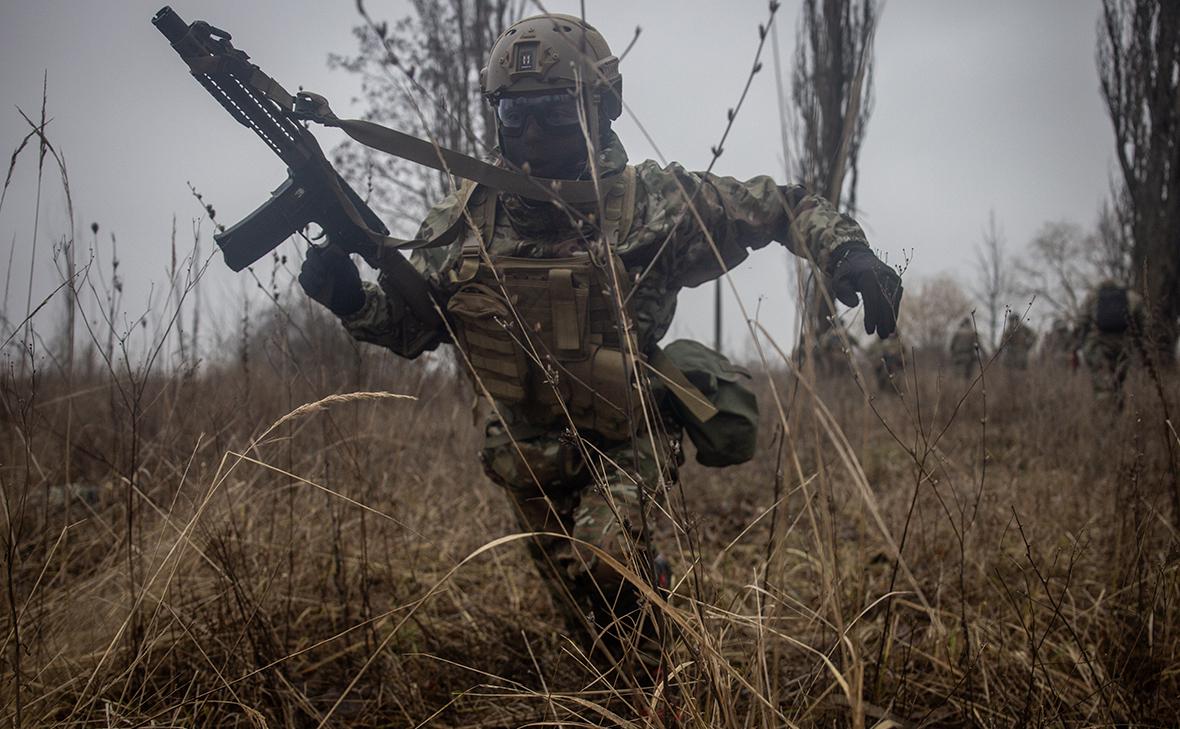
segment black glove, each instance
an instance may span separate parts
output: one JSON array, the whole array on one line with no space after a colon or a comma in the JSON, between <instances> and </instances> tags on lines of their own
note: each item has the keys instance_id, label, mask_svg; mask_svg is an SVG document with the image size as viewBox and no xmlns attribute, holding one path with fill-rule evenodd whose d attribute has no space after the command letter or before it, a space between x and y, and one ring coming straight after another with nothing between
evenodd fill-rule
<instances>
[{"instance_id":1,"label":"black glove","mask_svg":"<svg viewBox=\"0 0 1180 729\"><path fill-rule=\"evenodd\" d=\"M333 244L321 247L313 246L309 247L298 278L299 283L310 297L341 317L358 313L365 303L365 295L357 268L347 253Z\"/></svg>"},{"instance_id":2,"label":"black glove","mask_svg":"<svg viewBox=\"0 0 1180 729\"><path fill-rule=\"evenodd\" d=\"M856 240L839 245L830 257L829 272L833 279L834 294L839 301L849 307L855 307L859 302L858 293L863 297L864 311L864 326L867 334L871 334L875 331L882 340L895 331L898 311L903 291L900 276L889 266L876 257L865 243Z\"/></svg>"}]
</instances>

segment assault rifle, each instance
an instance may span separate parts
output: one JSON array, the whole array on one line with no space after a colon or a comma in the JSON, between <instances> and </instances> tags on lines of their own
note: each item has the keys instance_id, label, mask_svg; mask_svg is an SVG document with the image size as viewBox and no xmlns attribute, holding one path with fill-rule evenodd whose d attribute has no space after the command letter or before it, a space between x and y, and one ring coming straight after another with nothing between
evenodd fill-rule
<instances>
[{"instance_id":1,"label":"assault rifle","mask_svg":"<svg viewBox=\"0 0 1180 729\"><path fill-rule=\"evenodd\" d=\"M390 238L387 227L330 164L311 132L298 121L318 112L323 99L313 94L292 95L250 61L246 53L232 46L230 34L202 20L187 24L167 5L151 19L191 70L192 75L238 122L254 131L288 167L288 178L272 193L270 199L239 222L214 236L228 266L238 272L265 256L286 239L315 222L332 243L357 254L391 278L391 283L421 323L437 323L437 314L431 302L426 281L396 249L400 241Z\"/></svg>"}]
</instances>

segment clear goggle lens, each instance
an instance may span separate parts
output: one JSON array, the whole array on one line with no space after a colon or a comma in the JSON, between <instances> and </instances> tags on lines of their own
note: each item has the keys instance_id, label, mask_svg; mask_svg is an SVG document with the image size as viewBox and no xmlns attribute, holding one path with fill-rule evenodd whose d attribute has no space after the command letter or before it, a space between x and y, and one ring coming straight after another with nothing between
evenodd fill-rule
<instances>
[{"instance_id":1,"label":"clear goggle lens","mask_svg":"<svg viewBox=\"0 0 1180 729\"><path fill-rule=\"evenodd\" d=\"M546 128L576 125L579 121L577 99L573 96L563 93L521 97L508 97L500 99L497 104L497 115L501 125L508 129L523 129L530 115L537 120L539 125Z\"/></svg>"}]
</instances>

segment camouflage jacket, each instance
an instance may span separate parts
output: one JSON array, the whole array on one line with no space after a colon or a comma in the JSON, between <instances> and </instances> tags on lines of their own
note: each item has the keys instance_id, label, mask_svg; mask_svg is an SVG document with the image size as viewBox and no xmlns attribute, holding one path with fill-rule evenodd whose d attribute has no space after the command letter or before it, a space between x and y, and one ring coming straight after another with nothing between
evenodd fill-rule
<instances>
[{"instance_id":1,"label":"camouflage jacket","mask_svg":"<svg viewBox=\"0 0 1180 729\"><path fill-rule=\"evenodd\" d=\"M752 251L777 240L797 255L808 256L823 268L831 252L844 242L866 240L860 225L799 185L778 186L769 176L759 176L746 181L689 171L675 163L662 167L650 160L637 164L633 223L617 247L618 255L636 283L629 304L641 349L648 352L667 332L675 312L678 291L715 279L723 273L708 238L713 241L727 270L736 266ZM549 203L533 203L502 194L496 206L494 230L488 243L489 255L540 258L570 255L570 246L584 246L565 211ZM446 329L435 332L424 347L407 348L404 343L416 339L422 327L382 290L386 283L382 276L378 285L365 282L366 303L356 314L342 318L347 331L359 340L383 346L409 359L450 340ZM434 296L443 304L454 292L447 273L459 263L464 238L478 234L469 230L448 246L415 250L410 262L429 279ZM431 208L418 234L420 240L434 239L463 213L458 191ZM613 133L599 160L603 176L620 173L628 162L625 151ZM689 211L685 195L692 200L700 220Z\"/></svg>"},{"instance_id":2,"label":"camouflage jacket","mask_svg":"<svg viewBox=\"0 0 1180 729\"><path fill-rule=\"evenodd\" d=\"M950 346L950 351L952 355L956 360L965 359L975 360L975 351L978 341L978 336L973 326L960 326L955 331L951 339Z\"/></svg>"}]
</instances>

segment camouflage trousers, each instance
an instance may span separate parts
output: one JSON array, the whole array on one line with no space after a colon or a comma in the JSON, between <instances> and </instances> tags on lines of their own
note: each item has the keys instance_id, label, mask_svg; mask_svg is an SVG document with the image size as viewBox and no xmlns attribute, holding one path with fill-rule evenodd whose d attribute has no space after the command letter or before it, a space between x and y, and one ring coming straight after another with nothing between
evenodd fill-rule
<instances>
[{"instance_id":1,"label":"camouflage trousers","mask_svg":"<svg viewBox=\"0 0 1180 729\"><path fill-rule=\"evenodd\" d=\"M674 484L682 460L679 432L654 439L640 434L637 449L630 442L606 441L589 432L576 439L567 433L515 431L512 438L500 420L488 423L481 459L488 477L504 489L522 531L547 533L530 538L529 552L564 614L571 630L592 640L589 648L599 663L631 670L634 658L653 676L661 653L658 627L653 617L645 611L639 590L585 544L592 545L654 584L666 579L667 565L642 530L661 514L664 500L660 484Z\"/></svg>"},{"instance_id":2,"label":"camouflage trousers","mask_svg":"<svg viewBox=\"0 0 1180 729\"><path fill-rule=\"evenodd\" d=\"M1083 344L1083 354L1095 394L1101 399L1119 399L1131 363L1130 338L1122 335L1106 334L1099 334L1088 337Z\"/></svg>"}]
</instances>

